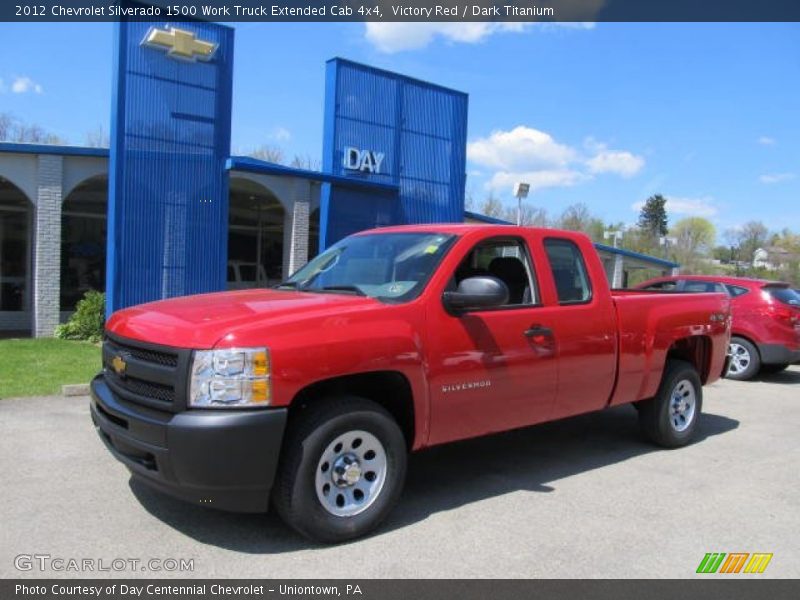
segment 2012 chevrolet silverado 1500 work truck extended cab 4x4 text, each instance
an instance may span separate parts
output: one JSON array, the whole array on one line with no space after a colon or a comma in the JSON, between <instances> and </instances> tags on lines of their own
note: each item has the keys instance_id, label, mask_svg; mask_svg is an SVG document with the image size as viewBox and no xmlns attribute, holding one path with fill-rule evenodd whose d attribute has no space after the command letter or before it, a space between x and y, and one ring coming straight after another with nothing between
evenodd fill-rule
<instances>
[{"instance_id":1,"label":"2012 chevrolet silverado 1500 work truck extended cab 4x4 text","mask_svg":"<svg viewBox=\"0 0 800 600\"><path fill-rule=\"evenodd\" d=\"M236 511L267 511L270 502L288 524L313 539L336 542L362 535L376 527L396 503L403 485L408 452L447 442L522 427L628 403L636 404L644 434L655 443L672 448L688 443L697 429L702 407L702 386L719 378L724 371L730 332L729 299L723 294L670 295L647 292L610 292L600 259L587 236L563 231L487 225L427 225L384 228L351 235L324 251L277 288L214 293L154 302L119 311L108 320L103 353L103 372L92 381L91 416L103 441L138 481L196 504Z\"/></svg>"}]
</instances>

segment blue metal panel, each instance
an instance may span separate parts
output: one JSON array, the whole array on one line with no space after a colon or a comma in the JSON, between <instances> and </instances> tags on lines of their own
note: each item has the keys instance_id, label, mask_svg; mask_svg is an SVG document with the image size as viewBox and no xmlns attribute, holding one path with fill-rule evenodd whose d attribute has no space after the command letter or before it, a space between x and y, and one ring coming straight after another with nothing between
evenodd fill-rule
<instances>
[{"instance_id":1,"label":"blue metal panel","mask_svg":"<svg viewBox=\"0 0 800 600\"><path fill-rule=\"evenodd\" d=\"M110 162L107 289L107 314L124 307L156 299L224 289L227 257L228 185L225 163L230 149L231 94L233 49L233 29L216 24L203 22L157 23L157 28L168 31L172 26L192 33L197 39L218 45L210 60L186 60L169 56L165 48L145 46L142 42L154 24L124 21L116 25L115 85L112 117Z\"/></svg>"},{"instance_id":2,"label":"blue metal panel","mask_svg":"<svg viewBox=\"0 0 800 600\"><path fill-rule=\"evenodd\" d=\"M341 59L332 59L327 66L323 170L334 175L396 185L400 189L396 199L386 196L374 198L371 202L365 197L340 186L325 185L322 193L320 223L320 246L324 248L346 235L360 229L391 224L449 222L463 221L468 98L466 94L414 79ZM347 147L382 153L383 158L380 173L345 169L345 151Z\"/></svg>"}]
</instances>

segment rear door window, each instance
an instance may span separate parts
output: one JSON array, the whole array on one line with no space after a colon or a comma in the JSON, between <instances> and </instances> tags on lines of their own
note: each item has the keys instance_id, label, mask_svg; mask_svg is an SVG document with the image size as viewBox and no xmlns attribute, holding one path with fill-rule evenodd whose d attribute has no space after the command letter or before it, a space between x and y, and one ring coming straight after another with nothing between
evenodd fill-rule
<instances>
[{"instance_id":1,"label":"rear door window","mask_svg":"<svg viewBox=\"0 0 800 600\"><path fill-rule=\"evenodd\" d=\"M573 304L590 302L592 295L591 286L582 254L576 244L570 240L558 238L549 238L544 241L544 246L548 257L560 304Z\"/></svg>"},{"instance_id":2,"label":"rear door window","mask_svg":"<svg viewBox=\"0 0 800 600\"><path fill-rule=\"evenodd\" d=\"M699 293L721 291L715 288L715 283L711 282L690 280L686 280L684 286L683 291L689 293Z\"/></svg>"},{"instance_id":3,"label":"rear door window","mask_svg":"<svg viewBox=\"0 0 800 600\"><path fill-rule=\"evenodd\" d=\"M741 286L731 285L727 285L728 292L733 298L738 297L748 293L750 290L747 288Z\"/></svg>"},{"instance_id":4,"label":"rear door window","mask_svg":"<svg viewBox=\"0 0 800 600\"><path fill-rule=\"evenodd\" d=\"M664 281L652 284L647 286L643 289L647 290L660 291L676 291L678 286L677 281L672 280L668 281Z\"/></svg>"}]
</instances>

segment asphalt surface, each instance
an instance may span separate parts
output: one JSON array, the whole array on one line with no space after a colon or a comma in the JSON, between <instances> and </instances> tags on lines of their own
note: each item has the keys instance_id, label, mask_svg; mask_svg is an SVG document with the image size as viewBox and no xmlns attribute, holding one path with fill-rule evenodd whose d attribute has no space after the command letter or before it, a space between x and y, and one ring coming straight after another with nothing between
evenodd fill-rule
<instances>
[{"instance_id":1,"label":"asphalt surface","mask_svg":"<svg viewBox=\"0 0 800 600\"><path fill-rule=\"evenodd\" d=\"M744 383L723 380L706 389L704 418L698 443L672 452L655 448L640 440L635 410L626 407L430 450L412 457L406 492L389 521L372 537L340 546L317 546L297 536L272 515L235 515L183 504L130 483L126 469L108 454L91 426L86 398L33 398L0 400L0 511L0 577L152 576L305 578L596 577L697 577L694 572L706 552L772 552L774 557L762 577L800 577L800 435L800 366L786 372ZM194 559L193 573L130 571L79 574L57 571L17 571L13 563L19 554L47 554L54 558L102 560L107 568L114 559Z\"/></svg>"}]
</instances>

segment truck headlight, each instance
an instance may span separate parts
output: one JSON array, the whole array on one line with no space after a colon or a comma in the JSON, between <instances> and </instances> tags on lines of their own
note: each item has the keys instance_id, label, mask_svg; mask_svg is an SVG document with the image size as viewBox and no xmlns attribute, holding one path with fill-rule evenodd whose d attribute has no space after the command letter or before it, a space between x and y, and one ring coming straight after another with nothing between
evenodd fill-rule
<instances>
[{"instance_id":1,"label":"truck headlight","mask_svg":"<svg viewBox=\"0 0 800 600\"><path fill-rule=\"evenodd\" d=\"M270 404L271 398L270 371L270 356L267 348L232 348L216 350L195 350L191 371L191 378L188 404L192 407L219 408L234 408L264 406Z\"/></svg>"}]
</instances>

